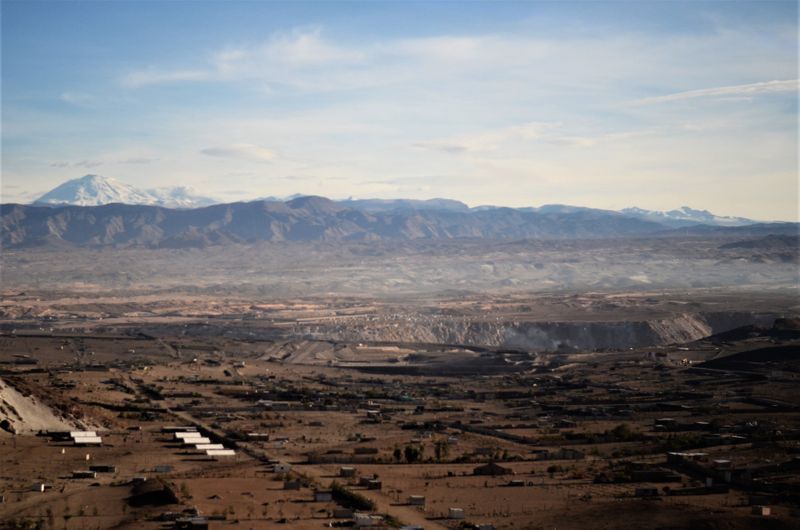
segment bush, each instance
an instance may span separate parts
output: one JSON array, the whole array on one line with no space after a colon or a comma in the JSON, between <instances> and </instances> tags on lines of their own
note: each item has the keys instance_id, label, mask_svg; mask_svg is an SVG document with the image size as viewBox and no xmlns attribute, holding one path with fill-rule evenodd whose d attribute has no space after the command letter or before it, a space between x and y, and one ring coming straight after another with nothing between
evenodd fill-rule
<instances>
[{"instance_id":1,"label":"bush","mask_svg":"<svg viewBox=\"0 0 800 530\"><path fill-rule=\"evenodd\" d=\"M349 509L354 510L371 511L375 509L375 505L373 501L358 493L352 491L335 481L334 481L331 486L333 500L342 506Z\"/></svg>"}]
</instances>

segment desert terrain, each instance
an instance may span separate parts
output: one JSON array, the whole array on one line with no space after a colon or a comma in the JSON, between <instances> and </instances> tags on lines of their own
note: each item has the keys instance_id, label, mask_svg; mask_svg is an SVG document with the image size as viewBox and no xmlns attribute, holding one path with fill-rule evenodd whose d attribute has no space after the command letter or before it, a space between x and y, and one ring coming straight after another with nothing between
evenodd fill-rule
<instances>
[{"instance_id":1,"label":"desert terrain","mask_svg":"<svg viewBox=\"0 0 800 530\"><path fill-rule=\"evenodd\" d=\"M0 309L0 442L2 458L0 518L5 528L318 528L332 526L433 528L791 528L798 524L800 336L796 248L757 237L746 245L731 237L687 237L674 239L570 241L364 243L286 243L194 249L86 248L3 250Z\"/></svg>"}]
</instances>

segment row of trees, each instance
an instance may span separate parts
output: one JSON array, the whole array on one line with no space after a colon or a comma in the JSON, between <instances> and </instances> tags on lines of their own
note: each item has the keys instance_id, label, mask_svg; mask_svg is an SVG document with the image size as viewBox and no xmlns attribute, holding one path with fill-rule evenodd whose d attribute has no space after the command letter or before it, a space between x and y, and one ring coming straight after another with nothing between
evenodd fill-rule
<instances>
[{"instance_id":1,"label":"row of trees","mask_svg":"<svg viewBox=\"0 0 800 530\"><path fill-rule=\"evenodd\" d=\"M422 461L424 457L424 446L411 444L407 444L402 450L398 445L393 452L393 459L398 463L404 461L408 463L414 463ZM449 446L446 440L438 440L434 442L434 457L435 461L439 462L447 458L449 454Z\"/></svg>"}]
</instances>

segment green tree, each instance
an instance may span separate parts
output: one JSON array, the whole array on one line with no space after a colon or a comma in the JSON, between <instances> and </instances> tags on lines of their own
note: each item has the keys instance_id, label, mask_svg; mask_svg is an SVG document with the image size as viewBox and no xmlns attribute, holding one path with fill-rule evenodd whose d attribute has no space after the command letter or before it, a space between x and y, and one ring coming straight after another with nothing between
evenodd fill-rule
<instances>
[{"instance_id":1,"label":"green tree","mask_svg":"<svg viewBox=\"0 0 800 530\"><path fill-rule=\"evenodd\" d=\"M446 459L449 453L449 444L444 440L437 440L434 445L434 449L435 457L436 461L441 461L444 459Z\"/></svg>"},{"instance_id":2,"label":"green tree","mask_svg":"<svg viewBox=\"0 0 800 530\"><path fill-rule=\"evenodd\" d=\"M407 445L404 450L404 454L406 462L410 463L414 463L418 461L422 458L422 449L416 447L412 445Z\"/></svg>"}]
</instances>

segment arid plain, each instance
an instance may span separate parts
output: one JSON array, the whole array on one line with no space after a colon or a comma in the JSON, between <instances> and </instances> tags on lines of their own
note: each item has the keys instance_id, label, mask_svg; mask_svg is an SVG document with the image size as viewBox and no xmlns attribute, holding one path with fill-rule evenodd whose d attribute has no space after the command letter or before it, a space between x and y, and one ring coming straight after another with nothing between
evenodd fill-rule
<instances>
[{"instance_id":1,"label":"arid plain","mask_svg":"<svg viewBox=\"0 0 800 530\"><path fill-rule=\"evenodd\" d=\"M505 244L422 243L399 250L386 246L306 244L176 251L131 249L4 252L2 314L2 462L0 514L7 528L320 528L326 526L407 526L427 528L790 528L797 525L800 430L798 395L800 329L796 288L797 248L718 248L730 242L691 238L667 241L523 242ZM234 453L210 454L190 441L194 435ZM92 431L103 440L97 445L83 445L68 432Z\"/></svg>"}]
</instances>

